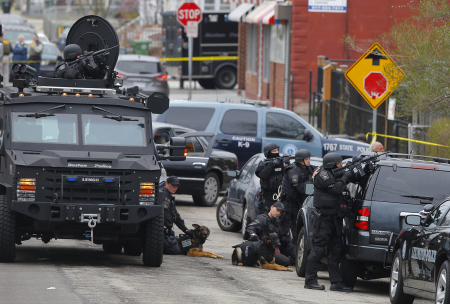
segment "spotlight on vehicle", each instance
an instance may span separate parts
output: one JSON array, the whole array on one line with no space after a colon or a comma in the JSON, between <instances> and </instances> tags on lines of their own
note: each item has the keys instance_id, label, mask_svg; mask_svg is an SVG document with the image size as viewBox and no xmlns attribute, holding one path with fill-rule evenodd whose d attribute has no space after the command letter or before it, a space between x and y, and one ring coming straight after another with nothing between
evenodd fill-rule
<instances>
[{"instance_id":1,"label":"spotlight on vehicle","mask_svg":"<svg viewBox=\"0 0 450 304\"><path fill-rule=\"evenodd\" d=\"M15 63L17 64L13 64L12 69L13 72L15 73L19 72L20 66L22 65Z\"/></svg>"},{"instance_id":2,"label":"spotlight on vehicle","mask_svg":"<svg viewBox=\"0 0 450 304\"><path fill-rule=\"evenodd\" d=\"M34 68L25 64L22 64L19 69L19 72L23 74L27 74L33 76L37 75L37 70Z\"/></svg>"}]
</instances>

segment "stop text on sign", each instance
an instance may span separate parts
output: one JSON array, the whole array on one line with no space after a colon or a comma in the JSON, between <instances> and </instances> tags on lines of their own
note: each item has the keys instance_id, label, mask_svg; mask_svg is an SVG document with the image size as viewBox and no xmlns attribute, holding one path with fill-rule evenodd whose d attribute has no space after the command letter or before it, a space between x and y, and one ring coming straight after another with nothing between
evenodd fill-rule
<instances>
[{"instance_id":1,"label":"stop text on sign","mask_svg":"<svg viewBox=\"0 0 450 304\"><path fill-rule=\"evenodd\" d=\"M184 9L178 11L178 16L179 20L187 20L191 21L192 20L196 20L200 19L201 11L200 9Z\"/></svg>"}]
</instances>

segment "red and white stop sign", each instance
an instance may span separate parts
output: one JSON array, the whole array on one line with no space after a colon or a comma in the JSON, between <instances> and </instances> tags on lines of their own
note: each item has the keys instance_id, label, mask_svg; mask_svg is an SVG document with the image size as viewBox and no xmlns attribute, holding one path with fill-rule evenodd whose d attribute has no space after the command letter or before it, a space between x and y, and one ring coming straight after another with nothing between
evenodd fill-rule
<instances>
[{"instance_id":1,"label":"red and white stop sign","mask_svg":"<svg viewBox=\"0 0 450 304\"><path fill-rule=\"evenodd\" d=\"M192 2L186 2L180 6L178 10L177 17L178 22L184 26L187 26L188 21L199 23L202 19L202 14L201 10L196 3Z\"/></svg>"},{"instance_id":2,"label":"red and white stop sign","mask_svg":"<svg viewBox=\"0 0 450 304\"><path fill-rule=\"evenodd\" d=\"M387 92L388 88L388 81L386 77L384 76L382 72L370 72L364 79L364 89L367 94L373 99L379 98L381 97Z\"/></svg>"}]
</instances>

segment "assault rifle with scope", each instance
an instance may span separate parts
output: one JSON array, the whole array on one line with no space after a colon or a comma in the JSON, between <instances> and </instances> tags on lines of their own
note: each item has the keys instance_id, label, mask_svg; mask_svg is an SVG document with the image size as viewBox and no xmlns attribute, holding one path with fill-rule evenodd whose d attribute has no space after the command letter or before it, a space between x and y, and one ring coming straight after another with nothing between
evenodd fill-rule
<instances>
[{"instance_id":1,"label":"assault rifle with scope","mask_svg":"<svg viewBox=\"0 0 450 304\"><path fill-rule=\"evenodd\" d=\"M331 170L338 176L339 176L343 174L347 171L352 171L356 173L359 173L360 177L361 177L365 176L366 172L364 170L362 166L362 164L367 164L371 163L372 165L377 162L379 161L380 156L388 154L390 152L377 153L376 151L373 155L354 157L353 157L352 161L351 161L345 164L347 165Z\"/></svg>"},{"instance_id":2,"label":"assault rifle with scope","mask_svg":"<svg viewBox=\"0 0 450 304\"><path fill-rule=\"evenodd\" d=\"M95 62L95 58L96 58L102 55L107 55L108 51L118 47L121 45L117 45L112 47L103 49L95 52L93 51L89 52L85 52L82 57L76 60L69 62L67 62L68 66L71 67L75 66L79 63L84 61L89 62L93 69L97 68L97 64Z\"/></svg>"}]
</instances>

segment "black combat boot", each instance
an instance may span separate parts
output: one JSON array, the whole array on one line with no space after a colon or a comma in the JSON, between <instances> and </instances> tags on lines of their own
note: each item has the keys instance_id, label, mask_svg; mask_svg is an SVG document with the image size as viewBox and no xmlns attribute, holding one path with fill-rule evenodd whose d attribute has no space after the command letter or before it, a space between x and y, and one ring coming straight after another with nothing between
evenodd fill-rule
<instances>
[{"instance_id":1,"label":"black combat boot","mask_svg":"<svg viewBox=\"0 0 450 304\"><path fill-rule=\"evenodd\" d=\"M354 291L353 290L352 288L348 287L342 282L338 282L331 285L330 290L333 291L350 292Z\"/></svg>"},{"instance_id":2,"label":"black combat boot","mask_svg":"<svg viewBox=\"0 0 450 304\"><path fill-rule=\"evenodd\" d=\"M308 289L321 290L325 290L325 286L323 285L317 283L319 282L317 282L310 284L309 284L305 282L304 288Z\"/></svg>"}]
</instances>

